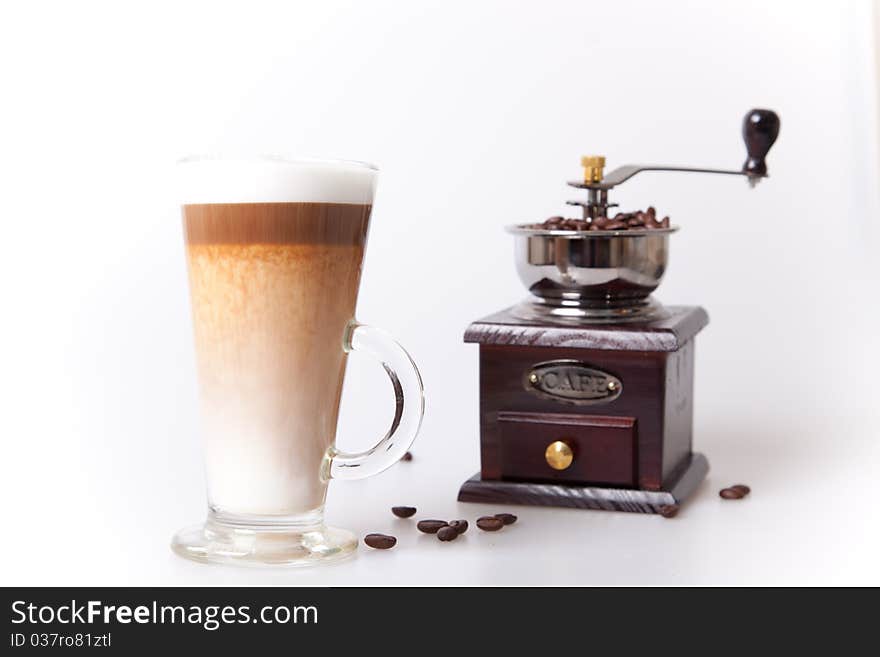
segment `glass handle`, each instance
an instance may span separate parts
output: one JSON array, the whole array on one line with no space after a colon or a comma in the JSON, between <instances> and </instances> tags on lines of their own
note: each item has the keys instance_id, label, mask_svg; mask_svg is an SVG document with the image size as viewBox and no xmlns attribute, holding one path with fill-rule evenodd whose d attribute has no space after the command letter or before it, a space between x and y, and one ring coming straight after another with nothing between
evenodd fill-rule
<instances>
[{"instance_id":1,"label":"glass handle","mask_svg":"<svg viewBox=\"0 0 880 657\"><path fill-rule=\"evenodd\" d=\"M398 461L411 446L418 432L424 414L424 393L421 377L415 363L402 346L382 330L353 321L348 325L344 338L343 346L346 353L354 351L367 353L380 362L391 380L395 395L395 414L388 432L375 446L361 453L348 453L331 446L326 453L322 470L323 479L361 479L380 473Z\"/></svg>"}]
</instances>

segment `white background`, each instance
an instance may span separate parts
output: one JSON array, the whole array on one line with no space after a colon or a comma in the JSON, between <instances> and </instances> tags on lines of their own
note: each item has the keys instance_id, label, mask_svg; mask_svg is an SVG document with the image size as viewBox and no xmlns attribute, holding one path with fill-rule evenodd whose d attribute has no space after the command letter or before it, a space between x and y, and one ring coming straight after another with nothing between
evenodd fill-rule
<instances>
[{"instance_id":1,"label":"white background","mask_svg":"<svg viewBox=\"0 0 880 657\"><path fill-rule=\"evenodd\" d=\"M401 2L324 2L304 3L8 3L0 13L0 183L2 319L0 584L808 584L880 584L878 511L878 236L876 84L872 5L867 2ZM428 396L427 415L412 463L398 465L371 481L332 484L327 519L357 532L392 531L401 541L388 553L362 551L349 563L317 570L238 570L185 563L167 549L173 531L204 516L195 380L180 223L171 185L172 163L183 154L208 151L277 152L372 160L383 168L358 311L360 320L389 328L421 365ZM455 503L458 485L478 469L477 348L460 340L467 323L524 297L513 268L507 223L538 220L562 210L582 153L605 153L610 168L634 161L738 168L744 158L739 121L753 105L774 108L782 117L781 137L768 159L771 177L752 192L739 178L645 173L616 192L625 210L653 204L683 227L672 239L670 269L658 297L668 303L705 305L713 321L698 338L695 442L713 463L710 477L677 518L519 507L520 522L495 536L473 530L457 543L442 544L390 516L391 504L416 504L422 516L474 518L491 508ZM374 364L351 359L339 441L348 450L372 443L390 418L391 392ZM753 486L752 496L738 503L719 500L717 489L741 481Z\"/></svg>"}]
</instances>

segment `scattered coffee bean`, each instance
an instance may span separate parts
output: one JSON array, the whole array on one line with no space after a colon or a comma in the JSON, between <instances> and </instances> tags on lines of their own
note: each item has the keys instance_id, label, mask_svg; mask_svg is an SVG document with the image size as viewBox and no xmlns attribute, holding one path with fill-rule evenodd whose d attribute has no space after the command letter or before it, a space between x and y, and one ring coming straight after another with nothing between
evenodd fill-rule
<instances>
[{"instance_id":1,"label":"scattered coffee bean","mask_svg":"<svg viewBox=\"0 0 880 657\"><path fill-rule=\"evenodd\" d=\"M379 533L372 533L364 536L364 543L370 547L376 549L389 549L395 546L397 541L396 537Z\"/></svg>"},{"instance_id":2,"label":"scattered coffee bean","mask_svg":"<svg viewBox=\"0 0 880 657\"><path fill-rule=\"evenodd\" d=\"M663 505L658 508L658 512L662 517L667 518L671 518L675 517L678 513L679 509L679 505L675 504L668 505Z\"/></svg>"},{"instance_id":3,"label":"scattered coffee bean","mask_svg":"<svg viewBox=\"0 0 880 657\"><path fill-rule=\"evenodd\" d=\"M394 506L391 510L394 515L400 518L408 518L414 515L417 511L416 507L400 506Z\"/></svg>"},{"instance_id":4,"label":"scattered coffee bean","mask_svg":"<svg viewBox=\"0 0 880 657\"><path fill-rule=\"evenodd\" d=\"M509 513L498 513L500 514L495 514L495 518L501 520L504 525L511 525L517 521L517 516Z\"/></svg>"},{"instance_id":5,"label":"scattered coffee bean","mask_svg":"<svg viewBox=\"0 0 880 657\"><path fill-rule=\"evenodd\" d=\"M491 516L485 516L477 519L476 524L479 529L486 531L498 531L504 526L504 522L499 518Z\"/></svg>"},{"instance_id":6,"label":"scattered coffee bean","mask_svg":"<svg viewBox=\"0 0 880 657\"><path fill-rule=\"evenodd\" d=\"M435 534L442 528L448 525L447 521L437 520L432 520L422 520L417 523L417 529L424 533Z\"/></svg>"},{"instance_id":7,"label":"scattered coffee bean","mask_svg":"<svg viewBox=\"0 0 880 657\"><path fill-rule=\"evenodd\" d=\"M459 532L453 527L448 525L441 528L437 531L437 536L440 541L452 541L458 538Z\"/></svg>"},{"instance_id":8,"label":"scattered coffee bean","mask_svg":"<svg viewBox=\"0 0 880 657\"><path fill-rule=\"evenodd\" d=\"M413 455L408 451L401 457L400 461L412 461L413 459Z\"/></svg>"},{"instance_id":9,"label":"scattered coffee bean","mask_svg":"<svg viewBox=\"0 0 880 657\"><path fill-rule=\"evenodd\" d=\"M467 520L453 520L448 523L448 526L453 528L460 534L464 534L467 530L469 525Z\"/></svg>"},{"instance_id":10,"label":"scattered coffee bean","mask_svg":"<svg viewBox=\"0 0 880 657\"><path fill-rule=\"evenodd\" d=\"M729 487L730 489L739 491L744 496L749 494L751 490L749 486L742 484L737 484Z\"/></svg>"},{"instance_id":11,"label":"scattered coffee bean","mask_svg":"<svg viewBox=\"0 0 880 657\"><path fill-rule=\"evenodd\" d=\"M724 499L740 499L746 495L740 490L732 488L725 488L719 491L719 495Z\"/></svg>"}]
</instances>

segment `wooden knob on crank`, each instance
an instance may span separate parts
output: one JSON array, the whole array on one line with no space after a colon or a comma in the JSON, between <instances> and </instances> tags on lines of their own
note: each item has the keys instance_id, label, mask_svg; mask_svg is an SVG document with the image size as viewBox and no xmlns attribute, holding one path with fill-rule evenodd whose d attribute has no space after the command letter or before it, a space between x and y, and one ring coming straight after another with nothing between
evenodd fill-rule
<instances>
[{"instance_id":1,"label":"wooden knob on crank","mask_svg":"<svg viewBox=\"0 0 880 657\"><path fill-rule=\"evenodd\" d=\"M748 157L743 166L743 172L752 177L763 177L767 175L767 170L765 159L767 154L777 138L780 127L780 118L774 111L766 109L751 109L745 117L743 124L743 137L746 146Z\"/></svg>"}]
</instances>

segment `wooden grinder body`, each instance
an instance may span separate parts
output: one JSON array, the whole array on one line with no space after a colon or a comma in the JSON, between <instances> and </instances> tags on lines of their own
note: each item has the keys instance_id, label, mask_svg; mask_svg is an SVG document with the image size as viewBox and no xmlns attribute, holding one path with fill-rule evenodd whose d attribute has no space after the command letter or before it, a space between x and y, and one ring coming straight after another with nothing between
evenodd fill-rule
<instances>
[{"instance_id":1,"label":"wooden grinder body","mask_svg":"<svg viewBox=\"0 0 880 657\"><path fill-rule=\"evenodd\" d=\"M667 307L667 317L649 322L611 325L555 325L521 321L506 310L473 323L465 333L465 342L479 343L481 471L461 486L460 501L518 503L657 513L661 506L681 503L703 479L709 467L703 455L693 453L694 336L708 323L708 315L700 307ZM568 459L564 468L553 467L546 451L561 442ZM593 386L598 382L615 390L588 400L590 390L578 388ZM541 387L529 384L543 373Z\"/></svg>"}]
</instances>

